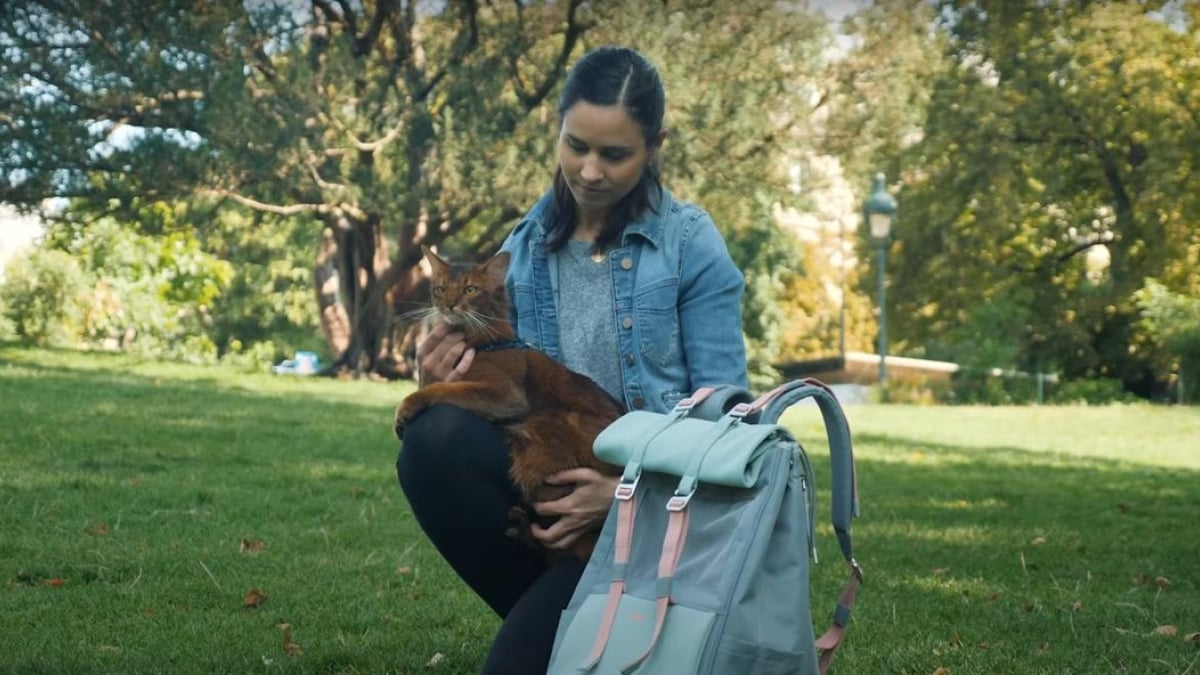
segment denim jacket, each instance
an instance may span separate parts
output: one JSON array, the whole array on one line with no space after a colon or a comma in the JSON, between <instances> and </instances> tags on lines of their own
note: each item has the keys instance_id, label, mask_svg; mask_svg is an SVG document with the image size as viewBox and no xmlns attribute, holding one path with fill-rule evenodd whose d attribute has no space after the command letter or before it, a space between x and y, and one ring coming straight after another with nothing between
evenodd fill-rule
<instances>
[{"instance_id":1,"label":"denim jacket","mask_svg":"<svg viewBox=\"0 0 1200 675\"><path fill-rule=\"evenodd\" d=\"M734 265L723 239L707 212L694 205L674 200L664 188L656 213L651 211L625 229L620 244L607 254L614 289L616 329L626 408L665 412L698 387L721 384L747 385L745 347L740 306L744 285L743 273ZM549 234L543 218L550 206L549 192L541 198L512 231L501 248L512 255L505 284L510 298L510 317L519 338L561 361L556 303L557 257L548 254L546 243Z\"/></svg>"}]
</instances>

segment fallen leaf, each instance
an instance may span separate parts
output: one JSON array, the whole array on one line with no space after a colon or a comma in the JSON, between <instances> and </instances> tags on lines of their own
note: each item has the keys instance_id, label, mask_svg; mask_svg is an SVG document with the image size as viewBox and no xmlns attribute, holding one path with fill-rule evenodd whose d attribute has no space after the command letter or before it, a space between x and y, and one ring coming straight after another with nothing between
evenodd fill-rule
<instances>
[{"instance_id":1,"label":"fallen leaf","mask_svg":"<svg viewBox=\"0 0 1200 675\"><path fill-rule=\"evenodd\" d=\"M1196 644L1200 644L1200 632L1192 632L1184 635L1183 640L1185 644L1192 643Z\"/></svg>"},{"instance_id":2,"label":"fallen leaf","mask_svg":"<svg viewBox=\"0 0 1200 675\"><path fill-rule=\"evenodd\" d=\"M47 579L43 581L44 585L55 587L61 587L63 584L63 579L55 577L55 578Z\"/></svg>"},{"instance_id":3,"label":"fallen leaf","mask_svg":"<svg viewBox=\"0 0 1200 675\"><path fill-rule=\"evenodd\" d=\"M1167 637L1175 637L1178 633L1178 628L1173 625L1163 625L1157 627L1154 632Z\"/></svg>"},{"instance_id":4,"label":"fallen leaf","mask_svg":"<svg viewBox=\"0 0 1200 675\"><path fill-rule=\"evenodd\" d=\"M947 567L934 567L931 571L934 576L945 576L951 569Z\"/></svg>"},{"instance_id":5,"label":"fallen leaf","mask_svg":"<svg viewBox=\"0 0 1200 675\"><path fill-rule=\"evenodd\" d=\"M980 650L985 651L989 649L990 645L989 643L985 642L981 642L976 645L976 648Z\"/></svg>"},{"instance_id":6,"label":"fallen leaf","mask_svg":"<svg viewBox=\"0 0 1200 675\"><path fill-rule=\"evenodd\" d=\"M262 589L256 588L251 588L245 595L243 601L244 607L251 608L258 608L268 598L268 593Z\"/></svg>"},{"instance_id":7,"label":"fallen leaf","mask_svg":"<svg viewBox=\"0 0 1200 675\"><path fill-rule=\"evenodd\" d=\"M1081 611L1083 607L1083 603L1081 601L1077 601L1071 604L1071 608L1073 612L1077 612Z\"/></svg>"},{"instance_id":8,"label":"fallen leaf","mask_svg":"<svg viewBox=\"0 0 1200 675\"><path fill-rule=\"evenodd\" d=\"M94 536L104 536L110 533L110 527L104 523L99 523L89 527L85 530L87 534Z\"/></svg>"},{"instance_id":9,"label":"fallen leaf","mask_svg":"<svg viewBox=\"0 0 1200 675\"><path fill-rule=\"evenodd\" d=\"M413 570L411 566L401 566L396 569L396 573L401 576L406 576L412 574Z\"/></svg>"},{"instance_id":10,"label":"fallen leaf","mask_svg":"<svg viewBox=\"0 0 1200 675\"><path fill-rule=\"evenodd\" d=\"M951 671L947 668L943 667L938 667L933 671L932 675L950 675Z\"/></svg>"},{"instance_id":11,"label":"fallen leaf","mask_svg":"<svg viewBox=\"0 0 1200 675\"><path fill-rule=\"evenodd\" d=\"M1031 544L1036 546L1044 544L1046 541L1046 537L1038 536L1031 540Z\"/></svg>"},{"instance_id":12,"label":"fallen leaf","mask_svg":"<svg viewBox=\"0 0 1200 675\"><path fill-rule=\"evenodd\" d=\"M261 552L265 545L261 540L250 540L244 537L240 540L239 552L245 554L255 555Z\"/></svg>"},{"instance_id":13,"label":"fallen leaf","mask_svg":"<svg viewBox=\"0 0 1200 675\"><path fill-rule=\"evenodd\" d=\"M1160 588L1165 588L1170 587L1171 583L1169 579L1163 576L1156 576L1153 583Z\"/></svg>"},{"instance_id":14,"label":"fallen leaf","mask_svg":"<svg viewBox=\"0 0 1200 675\"><path fill-rule=\"evenodd\" d=\"M426 667L433 667L438 665L445 660L445 655L439 652L434 654L426 665Z\"/></svg>"},{"instance_id":15,"label":"fallen leaf","mask_svg":"<svg viewBox=\"0 0 1200 675\"><path fill-rule=\"evenodd\" d=\"M286 654L290 656L299 656L303 654L303 649L292 640L292 627L290 623L283 622L277 625L283 633L283 649Z\"/></svg>"},{"instance_id":16,"label":"fallen leaf","mask_svg":"<svg viewBox=\"0 0 1200 675\"><path fill-rule=\"evenodd\" d=\"M989 596L988 601L993 602L997 601L1001 598L1001 594L997 592L998 593L993 593Z\"/></svg>"},{"instance_id":17,"label":"fallen leaf","mask_svg":"<svg viewBox=\"0 0 1200 675\"><path fill-rule=\"evenodd\" d=\"M1049 643L1041 643L1039 650L1041 653L1045 653L1049 652L1050 648L1050 647Z\"/></svg>"}]
</instances>

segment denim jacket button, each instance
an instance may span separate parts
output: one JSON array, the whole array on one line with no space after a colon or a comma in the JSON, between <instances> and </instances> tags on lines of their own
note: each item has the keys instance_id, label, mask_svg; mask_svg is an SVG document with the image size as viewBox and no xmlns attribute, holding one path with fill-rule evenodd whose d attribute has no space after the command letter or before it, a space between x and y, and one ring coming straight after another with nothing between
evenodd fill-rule
<instances>
[{"instance_id":1,"label":"denim jacket button","mask_svg":"<svg viewBox=\"0 0 1200 675\"><path fill-rule=\"evenodd\" d=\"M628 329L632 327L633 323L632 318L627 316L622 319L622 324L623 328Z\"/></svg>"},{"instance_id":2,"label":"denim jacket button","mask_svg":"<svg viewBox=\"0 0 1200 675\"><path fill-rule=\"evenodd\" d=\"M642 397L638 396L633 398L632 404L635 409L641 409L645 407L645 402Z\"/></svg>"},{"instance_id":3,"label":"denim jacket button","mask_svg":"<svg viewBox=\"0 0 1200 675\"><path fill-rule=\"evenodd\" d=\"M635 361L635 356L631 353L625 354L625 361L628 366L633 366Z\"/></svg>"},{"instance_id":4,"label":"denim jacket button","mask_svg":"<svg viewBox=\"0 0 1200 675\"><path fill-rule=\"evenodd\" d=\"M627 257L622 259L620 264L622 269L626 270L630 270L633 266L633 262L631 258Z\"/></svg>"}]
</instances>

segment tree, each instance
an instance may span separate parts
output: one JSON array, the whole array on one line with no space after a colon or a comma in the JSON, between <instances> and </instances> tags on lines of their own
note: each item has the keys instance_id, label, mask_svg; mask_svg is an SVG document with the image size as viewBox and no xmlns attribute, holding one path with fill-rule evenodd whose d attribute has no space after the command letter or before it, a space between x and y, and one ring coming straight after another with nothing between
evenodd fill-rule
<instances>
[{"instance_id":1,"label":"tree","mask_svg":"<svg viewBox=\"0 0 1200 675\"><path fill-rule=\"evenodd\" d=\"M557 120L552 101L569 62L586 46L615 41L645 49L661 65L671 96L668 177L680 196L704 202L731 237L765 218L746 195L779 193L781 140L806 118L792 86L818 66L822 23L788 3L751 0L734 7L711 1L676 7L673 3L552 1L507 3L487 1L313 0L306 8L287 3L70 3L59 0L33 0L0 8L0 107L8 124L0 125L0 169L11 187L8 199L29 209L48 196L69 196L99 211L128 211L139 199L233 204L278 218L301 218L323 232L314 267L322 320L341 369L402 375L402 313L422 297L419 244L444 245L458 255L483 256L493 251L516 218L549 183ZM760 269L766 262L751 255L741 263Z\"/></svg>"},{"instance_id":2,"label":"tree","mask_svg":"<svg viewBox=\"0 0 1200 675\"><path fill-rule=\"evenodd\" d=\"M898 155L902 228L888 272L895 289L895 331L914 353L960 360L979 352L974 336L992 336L987 352L1012 359L992 366L1061 370L1066 376L1115 376L1136 390L1149 394L1152 376L1146 350L1153 345L1138 324L1133 298L1144 276L1160 278L1178 293L1200 291L1195 255L1200 236L1193 222L1199 185L1192 171L1200 141L1195 22L1186 14L1167 14L1169 3L1041 2L984 2L939 2L939 31L947 38L944 55L951 66L933 71L921 138ZM1102 279L1088 272L1087 253L1103 246L1112 262Z\"/></svg>"},{"instance_id":3,"label":"tree","mask_svg":"<svg viewBox=\"0 0 1200 675\"><path fill-rule=\"evenodd\" d=\"M331 261L336 285L324 279L319 299L326 322L342 318L350 328L337 365L355 371L396 372L389 306L407 296L416 284L419 249L470 230L482 250L495 245L500 231L536 193L525 146L549 143L546 115L533 115L560 77L588 21L581 15L581 1L513 4L450 2L434 14L417 2L315 2L301 13L286 3L78 3L47 1L5 4L0 39L7 60L1 73L4 109L14 111L0 133L3 172L13 187L9 199L28 208L48 196L73 197L104 209L142 199L223 199L269 214L309 218L326 232L323 262Z\"/></svg>"}]
</instances>

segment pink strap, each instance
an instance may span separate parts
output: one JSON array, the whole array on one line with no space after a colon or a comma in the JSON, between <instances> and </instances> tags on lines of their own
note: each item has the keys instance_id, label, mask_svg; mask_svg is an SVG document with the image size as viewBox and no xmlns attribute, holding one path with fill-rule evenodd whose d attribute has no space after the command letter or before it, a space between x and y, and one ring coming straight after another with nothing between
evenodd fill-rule
<instances>
[{"instance_id":1,"label":"pink strap","mask_svg":"<svg viewBox=\"0 0 1200 675\"><path fill-rule=\"evenodd\" d=\"M584 670L591 670L598 664L610 639L615 620L620 599L624 592L625 584L622 571L611 583L601 621L601 625L590 653L583 667ZM618 499L617 527L615 537L614 563L620 569L629 559L631 549L635 507L635 500L632 495L629 499Z\"/></svg>"},{"instance_id":2,"label":"pink strap","mask_svg":"<svg viewBox=\"0 0 1200 675\"><path fill-rule=\"evenodd\" d=\"M855 602L857 590L861 582L861 572L855 565L854 570L846 584L839 600L838 610L835 614L833 623L827 631L816 640L815 644L816 648L822 651L818 662L820 675L825 675L829 668L844 636L848 619Z\"/></svg>"},{"instance_id":3,"label":"pink strap","mask_svg":"<svg viewBox=\"0 0 1200 675\"><path fill-rule=\"evenodd\" d=\"M701 387L693 392L691 395L680 400L674 407L674 412L685 411L699 405L709 396L716 391L716 387Z\"/></svg>"},{"instance_id":4,"label":"pink strap","mask_svg":"<svg viewBox=\"0 0 1200 675\"><path fill-rule=\"evenodd\" d=\"M658 583L665 591L656 598L656 615L655 628L649 643L643 654L622 668L622 673L629 673L650 657L663 629L668 608L671 603L668 585L664 583L672 578L677 568L686 538L688 523L688 511L685 503L681 509L671 511L658 568Z\"/></svg>"}]
</instances>

